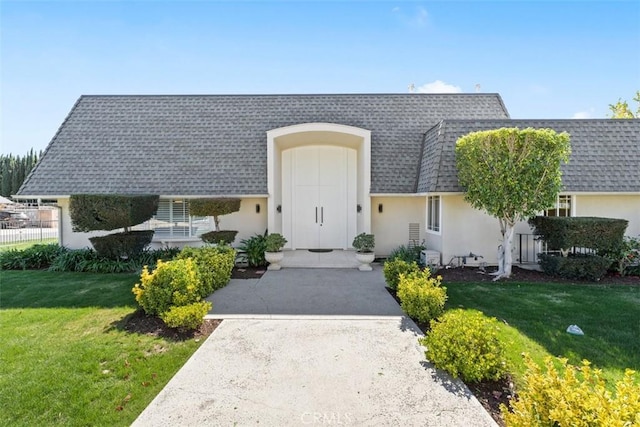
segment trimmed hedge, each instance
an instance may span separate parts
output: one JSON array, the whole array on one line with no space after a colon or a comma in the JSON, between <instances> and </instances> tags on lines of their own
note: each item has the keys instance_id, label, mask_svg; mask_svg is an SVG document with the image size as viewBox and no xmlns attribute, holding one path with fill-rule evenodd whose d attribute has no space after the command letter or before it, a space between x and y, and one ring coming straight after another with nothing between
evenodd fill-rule
<instances>
[{"instance_id":1,"label":"trimmed hedge","mask_svg":"<svg viewBox=\"0 0 640 427\"><path fill-rule=\"evenodd\" d=\"M617 251L622 244L625 231L628 224L627 220L610 218L588 217L553 217L537 216L529 220L529 224L534 228L534 234L540 235L542 239L553 249L566 249L574 247L589 248L598 251Z\"/></svg>"},{"instance_id":2,"label":"trimmed hedge","mask_svg":"<svg viewBox=\"0 0 640 427\"><path fill-rule=\"evenodd\" d=\"M445 287L441 286L442 276L432 277L428 268L424 270L411 272L405 276L404 274L400 274L397 290L397 295L401 302L401 308L406 312L408 316L419 322L426 323L442 314L447 297Z\"/></svg>"},{"instance_id":3,"label":"trimmed hedge","mask_svg":"<svg viewBox=\"0 0 640 427\"><path fill-rule=\"evenodd\" d=\"M213 216L215 217L225 215L239 211L241 202L241 199L229 198L203 198L199 199L194 199L190 200L190 214L196 216Z\"/></svg>"},{"instance_id":4,"label":"trimmed hedge","mask_svg":"<svg viewBox=\"0 0 640 427\"><path fill-rule=\"evenodd\" d=\"M206 243L212 244L216 244L221 243L229 245L233 243L238 232L234 230L222 230L220 231L212 231L205 233L200 236L202 240Z\"/></svg>"},{"instance_id":5,"label":"trimmed hedge","mask_svg":"<svg viewBox=\"0 0 640 427\"><path fill-rule=\"evenodd\" d=\"M80 232L86 232L100 230L110 231L115 229L124 228L143 223L152 217L158 208L159 196L155 195L101 195L79 194L70 196L70 213L73 231Z\"/></svg>"},{"instance_id":6,"label":"trimmed hedge","mask_svg":"<svg viewBox=\"0 0 640 427\"><path fill-rule=\"evenodd\" d=\"M133 231L120 233L116 233L103 236L93 237L89 239L97 253L101 257L112 259L129 258L134 257L142 252L151 242L154 232L153 230L146 230L142 231Z\"/></svg>"},{"instance_id":7,"label":"trimmed hedge","mask_svg":"<svg viewBox=\"0 0 640 427\"><path fill-rule=\"evenodd\" d=\"M596 255L577 254L566 257L548 254L540 254L539 257L541 267L546 273L572 279L585 279L597 281L604 277L612 263L610 259Z\"/></svg>"},{"instance_id":8,"label":"trimmed hedge","mask_svg":"<svg viewBox=\"0 0 640 427\"><path fill-rule=\"evenodd\" d=\"M384 264L383 269L383 273L388 287L396 292L397 290L401 275L409 275L410 273L419 272L420 268L415 260L409 262L401 258L396 258L394 259L387 259Z\"/></svg>"},{"instance_id":9,"label":"trimmed hedge","mask_svg":"<svg viewBox=\"0 0 640 427\"><path fill-rule=\"evenodd\" d=\"M467 382L477 382L485 380L499 380L506 372L506 346L498 337L500 324L496 318L486 316L481 312L473 310L454 309L447 312L438 319L431 322L431 330L419 342L427 348L425 354L428 360L432 362L437 368L447 371L454 377L460 377Z\"/></svg>"},{"instance_id":10,"label":"trimmed hedge","mask_svg":"<svg viewBox=\"0 0 640 427\"><path fill-rule=\"evenodd\" d=\"M201 291L200 295L204 298L216 290L226 286L230 281L235 261L236 253L234 249L228 246L219 246L215 247L210 247L198 248L186 247L177 255L176 259L192 259L196 265L198 276L199 284Z\"/></svg>"}]
</instances>

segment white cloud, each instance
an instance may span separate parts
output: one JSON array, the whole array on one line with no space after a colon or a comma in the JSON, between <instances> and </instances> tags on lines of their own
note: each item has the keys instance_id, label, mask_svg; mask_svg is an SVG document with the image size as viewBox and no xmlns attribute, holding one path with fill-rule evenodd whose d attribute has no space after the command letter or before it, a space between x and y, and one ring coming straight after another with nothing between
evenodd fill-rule
<instances>
[{"instance_id":1,"label":"white cloud","mask_svg":"<svg viewBox=\"0 0 640 427\"><path fill-rule=\"evenodd\" d=\"M592 108L588 110L590 111L580 111L575 113L572 117L572 119L586 119L593 118L594 109Z\"/></svg>"},{"instance_id":2,"label":"white cloud","mask_svg":"<svg viewBox=\"0 0 640 427\"><path fill-rule=\"evenodd\" d=\"M392 12L399 12L400 10L400 8L398 7L394 7L392 10Z\"/></svg>"},{"instance_id":3,"label":"white cloud","mask_svg":"<svg viewBox=\"0 0 640 427\"><path fill-rule=\"evenodd\" d=\"M418 7L417 11L413 18L413 20L414 24L420 27L425 26L427 23L428 15L427 10L422 7Z\"/></svg>"},{"instance_id":4,"label":"white cloud","mask_svg":"<svg viewBox=\"0 0 640 427\"><path fill-rule=\"evenodd\" d=\"M462 89L458 86L451 85L444 82L440 80L436 80L436 81L429 83L423 85L417 88L417 93L461 93Z\"/></svg>"},{"instance_id":5,"label":"white cloud","mask_svg":"<svg viewBox=\"0 0 640 427\"><path fill-rule=\"evenodd\" d=\"M576 112L572 117L572 119L586 119L590 118L590 113L588 112L583 111L581 112Z\"/></svg>"}]
</instances>

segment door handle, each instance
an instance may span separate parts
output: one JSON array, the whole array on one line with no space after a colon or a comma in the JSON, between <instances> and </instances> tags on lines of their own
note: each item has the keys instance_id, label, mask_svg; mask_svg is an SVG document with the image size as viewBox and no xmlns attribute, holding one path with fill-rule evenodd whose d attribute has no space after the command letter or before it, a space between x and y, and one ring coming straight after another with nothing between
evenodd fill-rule
<instances>
[{"instance_id":1,"label":"door handle","mask_svg":"<svg viewBox=\"0 0 640 427\"><path fill-rule=\"evenodd\" d=\"M321 225L324 221L323 220L323 207L321 207Z\"/></svg>"},{"instance_id":2,"label":"door handle","mask_svg":"<svg viewBox=\"0 0 640 427\"><path fill-rule=\"evenodd\" d=\"M318 223L318 209L319 208L315 207L315 222Z\"/></svg>"}]
</instances>

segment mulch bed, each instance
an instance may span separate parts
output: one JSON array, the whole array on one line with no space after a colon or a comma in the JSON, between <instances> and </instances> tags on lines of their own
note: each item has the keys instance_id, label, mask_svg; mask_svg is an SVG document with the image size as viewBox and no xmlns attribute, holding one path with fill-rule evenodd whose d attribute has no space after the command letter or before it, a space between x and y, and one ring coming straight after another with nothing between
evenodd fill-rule
<instances>
[{"instance_id":1,"label":"mulch bed","mask_svg":"<svg viewBox=\"0 0 640 427\"><path fill-rule=\"evenodd\" d=\"M185 331L173 328L169 328L159 317L147 315L141 308L125 317L112 326L115 328L129 332L159 337L173 341L183 341L191 339L203 339L209 336L215 330L222 320L216 319L205 319L199 329L190 331Z\"/></svg>"},{"instance_id":2,"label":"mulch bed","mask_svg":"<svg viewBox=\"0 0 640 427\"><path fill-rule=\"evenodd\" d=\"M231 279L251 279L260 278L267 271L266 267L247 267L241 268L233 267Z\"/></svg>"}]
</instances>

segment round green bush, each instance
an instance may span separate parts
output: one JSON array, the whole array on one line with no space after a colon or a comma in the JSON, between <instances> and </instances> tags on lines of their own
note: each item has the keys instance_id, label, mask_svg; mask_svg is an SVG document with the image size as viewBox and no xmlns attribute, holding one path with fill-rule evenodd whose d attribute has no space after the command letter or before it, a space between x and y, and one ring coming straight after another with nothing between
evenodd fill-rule
<instances>
[{"instance_id":1,"label":"round green bush","mask_svg":"<svg viewBox=\"0 0 640 427\"><path fill-rule=\"evenodd\" d=\"M150 273L147 267L143 268L140 279L140 283L136 283L132 290L137 301L147 314L159 315L167 311L173 306L179 306L188 305L201 300L201 292L198 279L196 262L189 258L164 262L159 259L156 269Z\"/></svg>"},{"instance_id":2,"label":"round green bush","mask_svg":"<svg viewBox=\"0 0 640 427\"><path fill-rule=\"evenodd\" d=\"M197 271L201 298L209 295L214 291L223 287L229 282L234 264L236 254L234 249L229 246L223 245L212 247L204 247L200 248L186 247L177 255L177 259L186 259L191 258L195 263Z\"/></svg>"},{"instance_id":3,"label":"round green bush","mask_svg":"<svg viewBox=\"0 0 640 427\"><path fill-rule=\"evenodd\" d=\"M419 342L427 348L425 353L428 360L432 362L437 368L447 371L454 377L460 377L467 382L477 382L485 380L496 380L502 377L506 371L505 346L498 338L500 323L494 318L487 317L479 311L471 310L456 309L447 312L439 319L431 322L431 331Z\"/></svg>"},{"instance_id":4,"label":"round green bush","mask_svg":"<svg viewBox=\"0 0 640 427\"><path fill-rule=\"evenodd\" d=\"M401 302L401 306L408 316L419 322L426 323L443 313L445 304L447 297L446 292L446 288L441 286L441 277L431 277L430 270L426 269L421 271L411 272L406 275L400 273L397 294Z\"/></svg>"},{"instance_id":5,"label":"round green bush","mask_svg":"<svg viewBox=\"0 0 640 427\"><path fill-rule=\"evenodd\" d=\"M401 274L407 275L413 272L417 272L420 270L418 265L415 261L407 262L406 260L399 258L389 260L385 261L383 268L383 273L387 284L389 288L395 291L397 289Z\"/></svg>"},{"instance_id":6,"label":"round green bush","mask_svg":"<svg viewBox=\"0 0 640 427\"><path fill-rule=\"evenodd\" d=\"M177 328L183 330L194 330L200 327L204 317L212 307L211 303L207 301L198 302L183 306L173 306L167 311L160 315L161 318L166 325L172 328Z\"/></svg>"}]
</instances>

